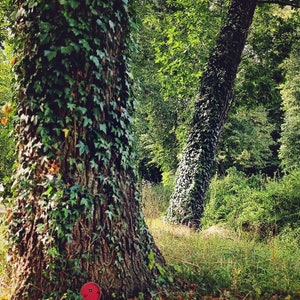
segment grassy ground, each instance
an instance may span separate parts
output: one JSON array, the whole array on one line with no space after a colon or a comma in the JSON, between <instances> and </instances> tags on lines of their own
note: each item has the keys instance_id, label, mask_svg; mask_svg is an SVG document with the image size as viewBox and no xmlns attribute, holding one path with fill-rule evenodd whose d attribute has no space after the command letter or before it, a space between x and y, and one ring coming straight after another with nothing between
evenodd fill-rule
<instances>
[{"instance_id":1,"label":"grassy ground","mask_svg":"<svg viewBox=\"0 0 300 300\"><path fill-rule=\"evenodd\" d=\"M176 292L166 290L166 295L173 299L270 299L274 300L283 299L287 300L300 299L300 251L296 245L286 244L278 238L274 238L267 241L259 241L254 237L237 233L223 226L214 226L201 232L195 232L185 227L166 224L160 218L155 219L148 219L148 224L158 246L167 260L174 277L178 277L185 285L184 289Z\"/></svg>"},{"instance_id":2,"label":"grassy ground","mask_svg":"<svg viewBox=\"0 0 300 300\"><path fill-rule=\"evenodd\" d=\"M295 300L300 299L300 255L299 240L291 231L279 236L262 239L253 233L249 233L223 226L212 226L200 232L196 232L183 226L172 225L164 223L162 215L168 204L169 191L163 192L162 187L158 186L144 185L143 190L144 212L150 229L159 248L162 252L169 266L173 277L178 279L181 283L178 291L170 290L166 288L165 292L169 299L200 299L255 300Z\"/></svg>"},{"instance_id":3,"label":"grassy ground","mask_svg":"<svg viewBox=\"0 0 300 300\"><path fill-rule=\"evenodd\" d=\"M196 232L183 226L177 226L164 223L162 215L167 206L170 191L164 191L161 186L154 186L146 185L143 189L144 212L149 227L159 248L162 252L168 264L167 271L161 278L165 288L154 299L165 299L174 300L192 299L215 300L219 299L228 300L295 300L300 299L300 250L298 242L288 234L261 240L257 236L232 229L225 226L212 226L202 232ZM8 299L9 289L9 281L5 269L7 253L7 247L4 236L4 229L0 225L0 300ZM168 283L172 281L176 282L175 286Z\"/></svg>"},{"instance_id":4,"label":"grassy ground","mask_svg":"<svg viewBox=\"0 0 300 300\"><path fill-rule=\"evenodd\" d=\"M5 230L3 225L0 225L0 300L4 300L9 299L8 294L9 296L9 281L7 272L6 268L7 260L7 243L5 237ZM0 220L2 217L0 213L0 215Z\"/></svg>"}]
</instances>

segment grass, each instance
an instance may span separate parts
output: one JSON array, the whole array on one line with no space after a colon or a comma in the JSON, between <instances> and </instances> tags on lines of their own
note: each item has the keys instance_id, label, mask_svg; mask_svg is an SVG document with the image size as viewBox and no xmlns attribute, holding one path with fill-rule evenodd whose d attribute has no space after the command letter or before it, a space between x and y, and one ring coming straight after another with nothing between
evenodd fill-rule
<instances>
[{"instance_id":1,"label":"grass","mask_svg":"<svg viewBox=\"0 0 300 300\"><path fill-rule=\"evenodd\" d=\"M215 226L201 232L196 232L182 226L166 224L160 218L156 219L148 219L148 224L156 242L163 254L174 275L189 283L186 291L180 291L179 294L189 295L187 299L201 299L208 295L222 299L300 299L300 251L297 246L291 247L282 243L277 237L265 242L260 242L253 237L235 232L225 227Z\"/></svg>"},{"instance_id":2,"label":"grass","mask_svg":"<svg viewBox=\"0 0 300 300\"><path fill-rule=\"evenodd\" d=\"M176 285L168 285L166 279L163 291L165 298L157 295L157 299L192 299L215 300L219 299L226 300L295 300L300 299L300 256L299 237L300 231L286 230L281 235L261 240L251 233L233 229L224 225L215 225L199 232L194 231L184 226L171 225L164 222L162 216L168 205L170 191L165 189L161 186L153 186L148 184L143 186L144 213L149 227L157 245L162 252L167 262L169 273L166 278L172 277ZM4 227L0 227L0 300L8 299L9 289L9 280L5 270L7 251Z\"/></svg>"},{"instance_id":3,"label":"grass","mask_svg":"<svg viewBox=\"0 0 300 300\"><path fill-rule=\"evenodd\" d=\"M5 236L5 228L1 223L0 228L0 300L5 300L10 298L7 296L10 292L9 291L9 281L7 272L6 268L7 258L7 242ZM1 220L2 216L0 214L0 222Z\"/></svg>"},{"instance_id":4,"label":"grass","mask_svg":"<svg viewBox=\"0 0 300 300\"><path fill-rule=\"evenodd\" d=\"M163 188L146 186L147 197L143 198L147 222L155 241L165 258L174 278L179 278L180 288L176 291L166 289L165 293L169 296L168 299L226 299L230 300L241 299L285 300L300 299L300 253L298 232L292 231L284 233L278 236L263 239L253 233L245 232L221 225L214 225L203 231L196 232L184 226L173 225L165 223L162 218L163 210L160 211L157 207L166 208L167 199L161 196ZM156 207L156 214L152 211L152 207Z\"/></svg>"}]
</instances>

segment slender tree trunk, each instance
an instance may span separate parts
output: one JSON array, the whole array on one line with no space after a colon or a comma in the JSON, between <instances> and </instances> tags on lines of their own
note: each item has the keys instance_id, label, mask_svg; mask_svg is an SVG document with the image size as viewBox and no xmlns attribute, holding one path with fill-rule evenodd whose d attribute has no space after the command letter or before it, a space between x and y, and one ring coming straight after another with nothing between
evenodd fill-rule
<instances>
[{"instance_id":1,"label":"slender tree trunk","mask_svg":"<svg viewBox=\"0 0 300 300\"><path fill-rule=\"evenodd\" d=\"M168 211L167 217L169 221L188 225L192 227L199 227L199 222L203 212L204 201L204 197L208 187L219 137L223 125L227 117L233 85L246 41L248 30L251 24L257 2L257 0L231 0L229 4L228 12L223 26L219 34L215 47L212 51L201 79L199 95L196 100L195 106L195 110L186 146L179 167L175 188Z\"/></svg>"},{"instance_id":2,"label":"slender tree trunk","mask_svg":"<svg viewBox=\"0 0 300 300\"><path fill-rule=\"evenodd\" d=\"M10 232L12 261L14 273L14 291L11 299L81 299L79 294L81 286L88 281L95 281L103 290L103 299L127 299L154 286L156 276L163 265L164 260L154 243L143 218L135 178L131 128L133 103L127 69L126 50L129 44L128 32L129 26L127 1L120 0L90 1L15 1L18 6L15 26L19 53L18 62L15 66L18 86L18 168L15 176L14 193L15 207L10 217Z\"/></svg>"}]
</instances>

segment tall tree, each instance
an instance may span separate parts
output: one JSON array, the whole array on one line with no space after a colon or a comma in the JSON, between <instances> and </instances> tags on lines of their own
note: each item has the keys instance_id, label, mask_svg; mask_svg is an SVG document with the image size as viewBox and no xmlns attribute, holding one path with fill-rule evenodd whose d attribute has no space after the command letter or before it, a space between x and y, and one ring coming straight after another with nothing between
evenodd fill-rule
<instances>
[{"instance_id":1,"label":"tall tree","mask_svg":"<svg viewBox=\"0 0 300 300\"><path fill-rule=\"evenodd\" d=\"M13 267L14 291L11 299L81 299L79 295L80 287L87 281L96 281L104 291L103 299L125 299L151 288L164 260L155 245L142 216L135 178L132 148L132 134L131 130L133 101L130 90L130 81L127 66L127 50L130 46L129 27L129 6L127 0L74 0L70 1L60 0L47 1L39 0L13 0L12 4L17 5L14 28L17 42L17 54L14 67L17 75L17 98L18 122L17 126L18 150L18 165L14 179L13 194L14 205L9 220L9 231Z\"/></svg>"},{"instance_id":2,"label":"tall tree","mask_svg":"<svg viewBox=\"0 0 300 300\"><path fill-rule=\"evenodd\" d=\"M133 71L135 76L139 81L139 89L137 99L139 104L136 116L139 139L140 158L149 158L142 161L143 166L145 161L158 166L162 172L163 183L173 185L174 174L178 166L178 157L182 150L185 143L194 97L198 86L195 80L199 78L209 50L214 44L219 27L222 13L218 3L207 0L151 0L143 3L143 7L137 11L142 21L138 33L138 41L140 50L134 61L135 67Z\"/></svg>"},{"instance_id":3,"label":"tall tree","mask_svg":"<svg viewBox=\"0 0 300 300\"><path fill-rule=\"evenodd\" d=\"M233 85L241 58L241 54L245 45L247 35L258 1L240 1L230 0L227 15L224 20L224 24L219 34L215 47L212 51L207 63L206 68L201 78L199 94L196 100L194 114L187 140L187 144L179 167L175 188L168 211L167 217L171 222L187 224L193 227L198 227L203 210L204 196L208 187L215 156L216 147L218 143L220 132L227 117ZM300 8L300 0L269 0L267 1L259 1L261 3L274 3Z\"/></svg>"},{"instance_id":4,"label":"tall tree","mask_svg":"<svg viewBox=\"0 0 300 300\"><path fill-rule=\"evenodd\" d=\"M182 223L194 227L198 227L203 210L204 195L208 187L216 149L221 130L226 119L231 99L232 90L238 67L241 59L241 55L245 45L249 27L250 27L258 0L231 0L228 7L228 11L216 42L201 78L199 94L196 100L194 115L191 124L186 147L183 153L179 168L174 192L172 196L167 216L168 220L177 223Z\"/></svg>"}]
</instances>

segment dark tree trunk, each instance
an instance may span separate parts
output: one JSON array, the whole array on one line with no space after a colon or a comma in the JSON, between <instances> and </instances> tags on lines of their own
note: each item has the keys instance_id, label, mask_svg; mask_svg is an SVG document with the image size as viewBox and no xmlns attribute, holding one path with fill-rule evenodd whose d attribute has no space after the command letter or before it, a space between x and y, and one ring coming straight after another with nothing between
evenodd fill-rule
<instances>
[{"instance_id":1,"label":"dark tree trunk","mask_svg":"<svg viewBox=\"0 0 300 300\"><path fill-rule=\"evenodd\" d=\"M143 218L135 178L131 128L133 99L131 98L126 59L126 49L129 43L128 32L129 25L127 1L120 0L92 1L55 1L16 1L18 8L15 26L19 53L18 62L15 67L18 78L18 168L15 176L14 193L15 207L10 217L10 237L12 244L11 250L14 273L14 291L11 299L79 299L80 286L89 281L95 281L103 290L103 299L126 299L155 286L155 277L164 261L154 243Z\"/></svg>"},{"instance_id":2,"label":"dark tree trunk","mask_svg":"<svg viewBox=\"0 0 300 300\"><path fill-rule=\"evenodd\" d=\"M257 0L231 0L229 4L228 12L223 26L220 32L214 49L213 49L201 79L199 95L196 100L195 106L195 110L186 146L179 166L175 188L168 211L167 217L169 221L176 223L180 223L195 227L199 227L199 222L203 212L204 201L204 197L208 187L214 160L215 153L221 129L227 117L233 85L246 41L248 30L251 24L257 2Z\"/></svg>"}]
</instances>

